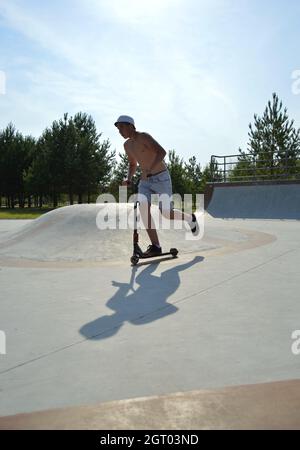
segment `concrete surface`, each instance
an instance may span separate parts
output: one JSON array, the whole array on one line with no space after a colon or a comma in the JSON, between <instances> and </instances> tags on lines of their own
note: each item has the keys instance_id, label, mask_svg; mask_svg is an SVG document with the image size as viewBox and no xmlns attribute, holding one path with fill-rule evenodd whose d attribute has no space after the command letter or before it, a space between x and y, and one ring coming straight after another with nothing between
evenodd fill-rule
<instances>
[{"instance_id":1,"label":"concrete surface","mask_svg":"<svg viewBox=\"0 0 300 450\"><path fill-rule=\"evenodd\" d=\"M112 430L136 430L140 429L165 430L300 430L299 406L300 400L300 379L292 381L233 387L218 390L198 391L162 396L119 401L107 403L40 412L0 418L0 430Z\"/></svg>"},{"instance_id":2,"label":"concrete surface","mask_svg":"<svg viewBox=\"0 0 300 450\"><path fill-rule=\"evenodd\" d=\"M131 250L131 231L117 231L109 237L113 252L103 251L108 240L106 232L97 230L98 242L87 235L93 232L92 224L85 235L86 223L82 208L70 207L62 213L69 226L65 227L53 216L44 215L43 221L33 221L9 231L7 221L0 221L0 268L1 300L0 329L6 333L7 355L0 355L0 415L4 416L45 410L179 393L235 386L300 379L300 356L292 353L292 332L300 329L299 274L300 256L299 221L223 220L205 216L205 235L202 243L184 241L184 230L162 231L162 244L179 247L179 259L131 267L129 261ZM88 215L88 220L95 220L97 204ZM81 237L90 245L81 253ZM77 224L77 212L81 226Z\"/></svg>"}]
</instances>

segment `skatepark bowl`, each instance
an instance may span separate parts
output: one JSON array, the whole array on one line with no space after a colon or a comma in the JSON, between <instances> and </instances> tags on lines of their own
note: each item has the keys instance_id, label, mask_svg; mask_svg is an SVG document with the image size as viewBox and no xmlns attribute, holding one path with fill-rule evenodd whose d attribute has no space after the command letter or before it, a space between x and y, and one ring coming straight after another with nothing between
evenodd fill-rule
<instances>
[{"instance_id":1,"label":"skatepark bowl","mask_svg":"<svg viewBox=\"0 0 300 450\"><path fill-rule=\"evenodd\" d=\"M186 240L188 229L158 230L163 251L175 246L179 251L178 257L139 261L136 267L129 264L132 253L132 229L101 229L97 226L99 215L116 207L112 204L87 204L68 206L54 210L32 221L0 220L0 281L1 285L0 344L0 429L290 429L300 429L300 275L300 204L298 187L293 185L279 193L271 189L237 189L230 196L220 187L215 189L205 214L199 217L204 237L197 240ZM117 224L133 209L133 204L120 204L117 211ZM140 230L142 248L149 244L145 230ZM281 207L275 200L280 195Z\"/></svg>"}]
</instances>

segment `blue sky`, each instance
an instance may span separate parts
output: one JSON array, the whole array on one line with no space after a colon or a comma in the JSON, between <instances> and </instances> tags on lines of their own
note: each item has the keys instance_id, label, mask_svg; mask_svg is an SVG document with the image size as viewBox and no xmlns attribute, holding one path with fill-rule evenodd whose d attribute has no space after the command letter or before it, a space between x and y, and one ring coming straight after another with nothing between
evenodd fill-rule
<instances>
[{"instance_id":1,"label":"blue sky","mask_svg":"<svg viewBox=\"0 0 300 450\"><path fill-rule=\"evenodd\" d=\"M146 131L153 135L166 150L175 149L185 160L194 155L204 166L212 155L236 154L239 147L246 148L248 128L255 112L261 115L273 92L277 92L298 127L300 127L300 88L297 96L292 89L292 73L300 68L299 46L300 38L300 2L295 0L50 0L42 2L35 0L0 0L0 72L5 75L5 95L0 85L0 129L12 121L22 133L39 136L44 129L66 112L72 115L81 110L92 115L103 138L111 140L113 150L122 151L123 141L112 124L120 114L133 115L138 131Z\"/></svg>"}]
</instances>

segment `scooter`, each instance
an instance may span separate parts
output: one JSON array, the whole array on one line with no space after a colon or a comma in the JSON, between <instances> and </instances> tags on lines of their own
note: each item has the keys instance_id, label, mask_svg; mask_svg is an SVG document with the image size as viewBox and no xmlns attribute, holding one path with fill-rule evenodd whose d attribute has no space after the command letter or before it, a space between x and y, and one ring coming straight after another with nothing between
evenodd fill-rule
<instances>
[{"instance_id":1,"label":"scooter","mask_svg":"<svg viewBox=\"0 0 300 450\"><path fill-rule=\"evenodd\" d=\"M178 250L175 248L171 248L169 252L162 253L158 255L154 256L151 256L145 255L139 245L139 236L137 228L137 215L138 201L136 201L134 205L134 222L133 243L133 254L130 260L133 266L137 265L140 259L145 259L156 258L164 256L170 255L174 258L176 258L178 254Z\"/></svg>"}]
</instances>

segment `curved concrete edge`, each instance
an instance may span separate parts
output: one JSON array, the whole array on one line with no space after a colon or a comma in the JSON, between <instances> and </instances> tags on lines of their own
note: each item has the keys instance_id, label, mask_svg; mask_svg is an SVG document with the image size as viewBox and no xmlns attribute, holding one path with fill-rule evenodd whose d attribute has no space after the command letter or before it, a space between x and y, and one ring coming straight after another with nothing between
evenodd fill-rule
<instances>
[{"instance_id":1,"label":"curved concrete edge","mask_svg":"<svg viewBox=\"0 0 300 450\"><path fill-rule=\"evenodd\" d=\"M225 183L217 183L208 185L205 192L205 208L212 217L219 218L260 219L285 220L300 220L300 184L297 180L286 182L275 182Z\"/></svg>"},{"instance_id":2,"label":"curved concrete edge","mask_svg":"<svg viewBox=\"0 0 300 450\"><path fill-rule=\"evenodd\" d=\"M77 429L104 430L131 430L144 429L151 430L176 429L180 430L249 429L300 429L300 380L290 380L261 384L229 387L215 390L204 390L153 397L117 401L91 406L83 406L5 417L0 418L0 430Z\"/></svg>"}]
</instances>

